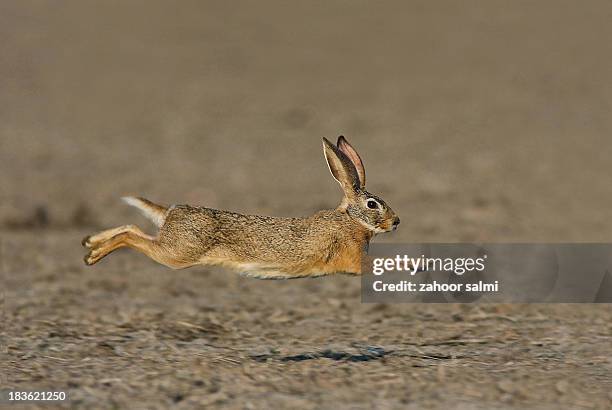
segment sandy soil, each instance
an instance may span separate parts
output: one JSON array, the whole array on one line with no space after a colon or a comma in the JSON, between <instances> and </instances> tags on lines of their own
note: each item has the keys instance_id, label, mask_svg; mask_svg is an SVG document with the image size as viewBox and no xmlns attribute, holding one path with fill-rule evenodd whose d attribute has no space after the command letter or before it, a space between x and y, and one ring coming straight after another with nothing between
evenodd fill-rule
<instances>
[{"instance_id":1,"label":"sandy soil","mask_svg":"<svg viewBox=\"0 0 612 410\"><path fill-rule=\"evenodd\" d=\"M91 269L82 264L81 236L99 229L132 222L151 230L144 219L118 201L121 195L138 194L163 203L188 203L270 215L304 215L339 202L339 190L323 161L319 137L346 134L363 155L368 173L369 190L385 198L403 220L399 231L375 239L380 242L473 241L609 241L612 236L612 52L610 48L612 7L606 2L402 2L373 6L365 2L239 2L124 3L10 1L0 4L0 265L3 275L3 387L69 390L74 408L195 408L315 408L608 409L612 400L612 307L604 305L361 305L358 279L344 277L278 282L249 280L219 269L196 268L172 272L133 252L118 252Z\"/></svg>"}]
</instances>

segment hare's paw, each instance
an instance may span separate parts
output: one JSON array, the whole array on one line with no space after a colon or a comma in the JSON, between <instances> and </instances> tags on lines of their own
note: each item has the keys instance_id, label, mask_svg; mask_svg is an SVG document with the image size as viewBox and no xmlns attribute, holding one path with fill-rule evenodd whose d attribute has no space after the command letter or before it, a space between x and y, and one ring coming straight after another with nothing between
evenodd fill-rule
<instances>
[{"instance_id":1,"label":"hare's paw","mask_svg":"<svg viewBox=\"0 0 612 410\"><path fill-rule=\"evenodd\" d=\"M91 251L90 253L87 253L83 259L84 263L89 266L90 266L96 263L96 260L93 259L91 255Z\"/></svg>"},{"instance_id":2,"label":"hare's paw","mask_svg":"<svg viewBox=\"0 0 612 410\"><path fill-rule=\"evenodd\" d=\"M81 242L82 246L86 247L84 248L92 249L99 246L108 239L109 239L108 235L98 234L94 234L96 235L89 235L83 238Z\"/></svg>"},{"instance_id":3,"label":"hare's paw","mask_svg":"<svg viewBox=\"0 0 612 410\"><path fill-rule=\"evenodd\" d=\"M112 238L120 234L128 232L135 232L143 233L134 225L124 225L116 228L108 229L86 237L82 241L82 245L87 248L92 248L97 247Z\"/></svg>"},{"instance_id":4,"label":"hare's paw","mask_svg":"<svg viewBox=\"0 0 612 410\"><path fill-rule=\"evenodd\" d=\"M90 266L96 263L106 255L105 251L100 247L92 249L84 256L84 261L86 265Z\"/></svg>"},{"instance_id":5,"label":"hare's paw","mask_svg":"<svg viewBox=\"0 0 612 410\"><path fill-rule=\"evenodd\" d=\"M87 253L83 259L85 264L89 266L90 266L96 263L99 259L99 257L98 259L94 253L93 255L91 250L89 253Z\"/></svg>"},{"instance_id":6,"label":"hare's paw","mask_svg":"<svg viewBox=\"0 0 612 410\"><path fill-rule=\"evenodd\" d=\"M89 236L84 237L81 242L82 246L87 248L91 248L93 247L93 243L91 241L91 235L87 235Z\"/></svg>"},{"instance_id":7,"label":"hare's paw","mask_svg":"<svg viewBox=\"0 0 612 410\"><path fill-rule=\"evenodd\" d=\"M104 231L91 235L84 237L81 242L84 247L91 249L99 246L114 236L125 231L124 227L117 228L111 229Z\"/></svg>"}]
</instances>

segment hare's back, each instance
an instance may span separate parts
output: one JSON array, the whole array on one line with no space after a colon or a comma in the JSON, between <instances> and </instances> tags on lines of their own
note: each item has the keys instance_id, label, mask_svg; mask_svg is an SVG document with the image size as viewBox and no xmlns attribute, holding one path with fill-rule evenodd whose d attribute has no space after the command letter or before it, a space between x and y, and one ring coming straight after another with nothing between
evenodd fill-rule
<instances>
[{"instance_id":1,"label":"hare's back","mask_svg":"<svg viewBox=\"0 0 612 410\"><path fill-rule=\"evenodd\" d=\"M321 243L321 233L318 226L314 226L307 218L283 218L253 215L247 215L208 208L180 205L171 208L161 229L159 239L168 246L184 248L197 248L200 255L206 254L210 255L239 256L258 259L267 259L291 255L298 258L305 255L298 255L306 249L299 249L299 243L302 247L307 243L319 247Z\"/></svg>"},{"instance_id":2,"label":"hare's back","mask_svg":"<svg viewBox=\"0 0 612 410\"><path fill-rule=\"evenodd\" d=\"M169 209L164 225L160 228L160 241L171 243L182 242L205 244L230 245L235 244L254 243L274 241L281 238L288 239L297 239L308 234L308 224L302 218L281 218L253 215L247 215L204 207L194 207L186 205L176 205Z\"/></svg>"}]
</instances>

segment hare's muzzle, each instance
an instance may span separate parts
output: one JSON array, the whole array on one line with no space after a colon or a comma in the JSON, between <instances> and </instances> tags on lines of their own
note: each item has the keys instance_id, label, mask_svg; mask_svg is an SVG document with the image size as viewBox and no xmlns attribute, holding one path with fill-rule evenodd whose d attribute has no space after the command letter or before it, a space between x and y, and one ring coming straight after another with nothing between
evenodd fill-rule
<instances>
[{"instance_id":1,"label":"hare's muzzle","mask_svg":"<svg viewBox=\"0 0 612 410\"><path fill-rule=\"evenodd\" d=\"M393 230L397 229L397 228L400 223L400 218L396 216L393 221Z\"/></svg>"}]
</instances>

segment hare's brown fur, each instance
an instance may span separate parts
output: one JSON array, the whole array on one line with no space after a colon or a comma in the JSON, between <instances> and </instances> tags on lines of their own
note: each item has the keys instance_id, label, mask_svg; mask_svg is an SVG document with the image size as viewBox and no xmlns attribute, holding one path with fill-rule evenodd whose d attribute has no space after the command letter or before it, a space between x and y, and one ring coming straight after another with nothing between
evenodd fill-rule
<instances>
[{"instance_id":1,"label":"hare's brown fur","mask_svg":"<svg viewBox=\"0 0 612 410\"><path fill-rule=\"evenodd\" d=\"M360 274L362 260L367 250L368 243L375 233L394 229L400 221L388 206L376 214L368 214L368 209L362 209L363 195L382 203L380 199L357 188L356 184L365 185L365 172L356 151L343 157L342 152L325 140L326 156L333 174L345 191L345 197L337 209L320 211L308 218L282 218L253 215L246 215L214 209L181 205L166 208L141 198L127 198L126 202L139 208L160 227L156 237L145 234L133 224L104 231L84 239L83 243L90 251L84 261L91 266L116 249L127 247L140 251L161 264L177 269L200 264L209 265L221 265L235 269L248 276L275 279L325 275L340 272ZM328 156L338 157L340 162L333 163ZM355 185L354 190L347 187L349 183ZM339 140L339 148L345 140Z\"/></svg>"},{"instance_id":2,"label":"hare's brown fur","mask_svg":"<svg viewBox=\"0 0 612 410\"><path fill-rule=\"evenodd\" d=\"M157 237L152 237L141 232L137 227L130 225L112 230L101 242L94 242L95 237L91 237L86 241L92 249L87 258L87 264L94 263L111 252L121 247L129 247L140 251L160 263L173 268L183 268L199 264L222 265L241 271L246 275L262 278L278 278L316 276L337 272L358 273L361 269L361 258L371 237L371 232L356 223L342 210L325 210L307 218L281 218L253 215L246 215L206 208L199 208L183 205L169 209L164 223L160 229Z\"/></svg>"}]
</instances>

